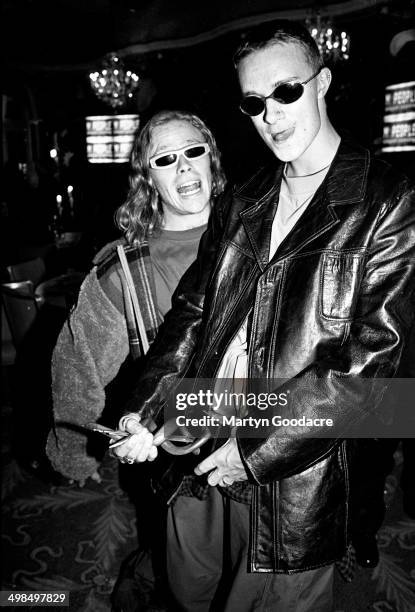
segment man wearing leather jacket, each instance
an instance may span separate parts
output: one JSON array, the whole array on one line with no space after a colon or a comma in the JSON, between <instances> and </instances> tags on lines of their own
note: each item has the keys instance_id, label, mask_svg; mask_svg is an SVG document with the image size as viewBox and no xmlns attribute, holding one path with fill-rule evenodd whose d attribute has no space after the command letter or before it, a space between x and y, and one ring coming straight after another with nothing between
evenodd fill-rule
<instances>
[{"instance_id":1,"label":"man wearing leather jacket","mask_svg":"<svg viewBox=\"0 0 415 612\"><path fill-rule=\"evenodd\" d=\"M167 471L175 486L169 492L167 555L169 582L177 605L183 610L224 609L228 612L266 609L306 611L332 610L333 563L343 555L350 540L353 493L359 474L357 440L346 437L351 427L365 422L368 412L380 406L384 385L376 383L395 375L413 312L415 253L415 191L408 179L355 143L340 137L327 116L325 97L332 77L310 35L298 24L280 22L267 37L258 32L246 38L234 58L242 93L240 108L251 119L261 138L275 155L275 162L260 170L242 186L226 193L213 212L196 261L180 282L162 330L149 351L146 371L141 372L120 426L133 435L114 450L121 460L153 461L159 452L153 436L139 421L149 416L161 425L167 398L183 377L245 379L248 390L252 380L284 380L282 389L289 392L290 417L325 420L317 436L313 437L307 427L287 427L283 433L271 423L254 436L249 425L237 426L227 441L216 437L190 477L174 467Z\"/></svg>"}]
</instances>

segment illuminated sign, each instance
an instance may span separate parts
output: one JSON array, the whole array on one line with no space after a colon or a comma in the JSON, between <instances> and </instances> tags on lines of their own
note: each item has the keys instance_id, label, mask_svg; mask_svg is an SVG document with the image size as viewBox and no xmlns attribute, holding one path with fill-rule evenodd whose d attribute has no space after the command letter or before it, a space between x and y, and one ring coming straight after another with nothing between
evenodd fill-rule
<instances>
[{"instance_id":1,"label":"illuminated sign","mask_svg":"<svg viewBox=\"0 0 415 612\"><path fill-rule=\"evenodd\" d=\"M386 86L385 99L385 111L383 125L382 152L398 152L415 151L415 81Z\"/></svg>"},{"instance_id":2,"label":"illuminated sign","mask_svg":"<svg viewBox=\"0 0 415 612\"><path fill-rule=\"evenodd\" d=\"M129 161L130 154L134 139L139 126L139 115L135 114L127 114L123 115L113 115L91 116L86 117L86 133L87 155L89 163L125 163Z\"/></svg>"}]
</instances>

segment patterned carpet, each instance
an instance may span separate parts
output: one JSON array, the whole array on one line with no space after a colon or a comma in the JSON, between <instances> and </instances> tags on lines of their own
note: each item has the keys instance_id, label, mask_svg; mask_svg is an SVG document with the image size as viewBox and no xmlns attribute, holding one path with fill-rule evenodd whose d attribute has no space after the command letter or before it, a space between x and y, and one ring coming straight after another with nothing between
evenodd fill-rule
<instances>
[{"instance_id":1,"label":"patterned carpet","mask_svg":"<svg viewBox=\"0 0 415 612\"><path fill-rule=\"evenodd\" d=\"M10 408L2 407L2 549L3 589L43 591L47 590L70 591L70 610L82 612L111 612L110 594L116 581L121 563L137 546L136 514L132 503L119 486L118 463L107 457L101 469L103 483L88 482L84 488L66 484L59 486L51 485L19 466L10 454L7 427ZM400 490L398 484L401 457L399 451L396 455L397 465L393 473L388 478L385 495L388 507L387 517L379 535L380 563L374 570L356 569L355 579L348 585L337 575L335 586L337 612L415 612L415 522L406 518L402 511Z\"/></svg>"}]
</instances>

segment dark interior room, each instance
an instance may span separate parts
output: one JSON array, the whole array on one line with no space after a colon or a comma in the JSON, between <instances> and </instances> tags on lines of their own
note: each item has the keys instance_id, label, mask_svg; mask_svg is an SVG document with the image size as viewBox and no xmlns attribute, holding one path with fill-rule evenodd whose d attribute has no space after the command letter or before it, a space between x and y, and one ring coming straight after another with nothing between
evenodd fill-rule
<instances>
[{"instance_id":1,"label":"dark interior room","mask_svg":"<svg viewBox=\"0 0 415 612\"><path fill-rule=\"evenodd\" d=\"M286 18L305 25L317 42L326 66L332 70L332 82L326 97L328 114L341 137L349 137L414 180L415 176L415 0L298 0L233 0L202 3L179 0L3 0L1 24L3 55L1 87L1 298L2 389L1 393L2 593L69 593L69 610L84 612L173 612L157 569L147 557L152 540L162 540L163 516L147 499L148 476L144 465L120 465L107 451L107 441L91 434L90 443L100 462L99 477L75 482L53 470L44 452L52 424L51 358L60 330L77 305L79 290L103 247L122 238L113 216L128 196L132 140L154 114L164 110L180 110L200 116L215 136L228 185L240 185L275 158L258 136L251 118L239 112L240 89L232 55L248 34ZM384 484L385 517L377 536L378 560L363 568L351 546L334 573L335 612L413 612L415 608L415 516L405 511L400 484L405 450L397 440L391 456ZM106 387L105 425L115 427L128 390L129 364L123 364L118 375ZM122 570L130 581L134 601L117 608L111 595ZM139 574L134 569L137 549L143 560ZM19 600L31 610L35 600Z\"/></svg>"}]
</instances>

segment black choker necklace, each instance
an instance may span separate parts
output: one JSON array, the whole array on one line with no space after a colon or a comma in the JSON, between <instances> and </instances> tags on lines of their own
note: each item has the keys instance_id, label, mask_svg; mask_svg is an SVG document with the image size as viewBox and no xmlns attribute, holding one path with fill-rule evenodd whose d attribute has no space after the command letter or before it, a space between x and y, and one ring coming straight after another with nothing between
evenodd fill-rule
<instances>
[{"instance_id":1,"label":"black choker necklace","mask_svg":"<svg viewBox=\"0 0 415 612\"><path fill-rule=\"evenodd\" d=\"M310 177L316 175L321 172L327 169L331 164L331 162L324 167L316 171L309 174L303 175L299 175L287 176L287 172L286 174L287 169L287 165L286 165L284 170L284 174L286 178L303 178Z\"/></svg>"}]
</instances>

